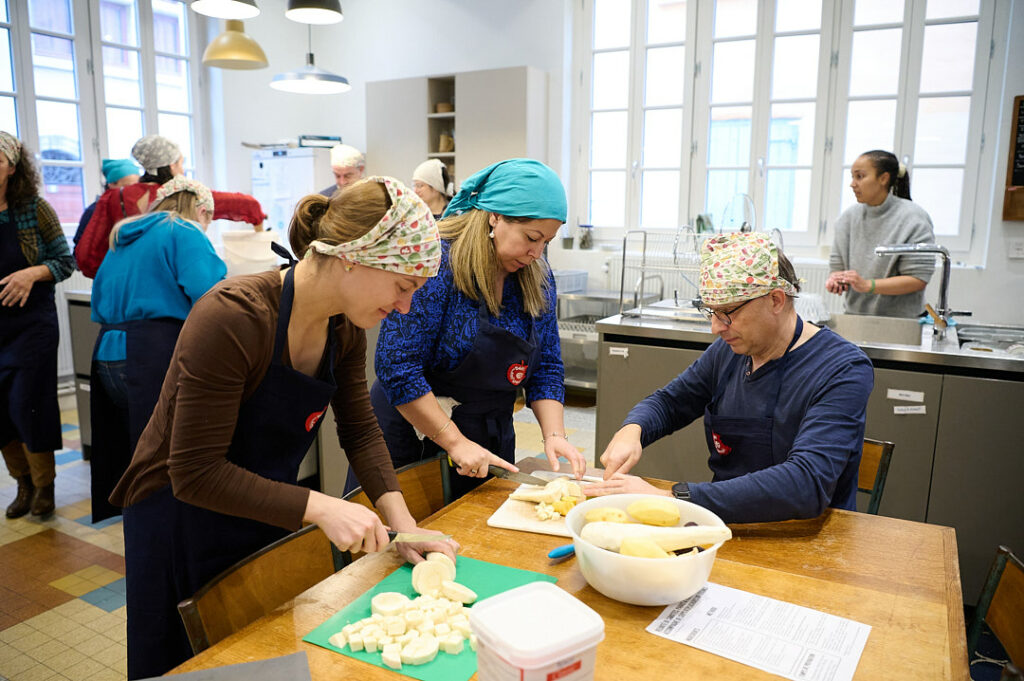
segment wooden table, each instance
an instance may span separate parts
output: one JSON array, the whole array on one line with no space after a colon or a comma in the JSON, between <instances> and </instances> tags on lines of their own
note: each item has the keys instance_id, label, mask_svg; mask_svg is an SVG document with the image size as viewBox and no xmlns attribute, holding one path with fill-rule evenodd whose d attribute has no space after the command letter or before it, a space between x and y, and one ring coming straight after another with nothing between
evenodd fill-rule
<instances>
[{"instance_id":1,"label":"wooden table","mask_svg":"<svg viewBox=\"0 0 1024 681\"><path fill-rule=\"evenodd\" d=\"M815 520L731 526L735 537L719 550L710 581L862 622L873 626L854 678L860 680L969 679L955 535L951 528L831 509ZM574 559L552 565L546 554L551 549L566 542L565 538L492 528L485 521L517 485L496 478L432 516L423 526L454 535L468 557L554 575L558 585L590 606L604 618L606 637L597 650L596 680L643 679L700 678L757 680L781 678L643 631L664 608L626 605L601 595L586 583ZM175 673L268 658L306 650L313 680L398 679L394 673L303 642L301 638L402 564L401 558L393 551L366 556L266 616L176 668Z\"/></svg>"}]
</instances>

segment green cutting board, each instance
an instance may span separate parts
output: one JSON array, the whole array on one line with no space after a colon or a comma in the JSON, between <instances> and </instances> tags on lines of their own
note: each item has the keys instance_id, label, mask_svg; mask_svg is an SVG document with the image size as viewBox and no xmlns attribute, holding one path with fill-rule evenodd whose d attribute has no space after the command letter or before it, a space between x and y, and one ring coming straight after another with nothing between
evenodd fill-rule
<instances>
[{"instance_id":1,"label":"green cutting board","mask_svg":"<svg viewBox=\"0 0 1024 681\"><path fill-rule=\"evenodd\" d=\"M343 626L371 616L371 600L374 595L384 592L398 592L414 598L418 595L413 589L411 583L412 565L405 564L305 636L304 641L389 670L381 661L380 653L353 652L349 648L339 649L328 642L329 637L341 630ZM557 582L553 576L459 556L457 560L457 582L470 588L478 594L478 601L519 586L538 581ZM461 654L453 656L440 651L434 660L424 665L404 665L398 673L425 681L467 681L477 670L476 653L470 649L467 641Z\"/></svg>"}]
</instances>

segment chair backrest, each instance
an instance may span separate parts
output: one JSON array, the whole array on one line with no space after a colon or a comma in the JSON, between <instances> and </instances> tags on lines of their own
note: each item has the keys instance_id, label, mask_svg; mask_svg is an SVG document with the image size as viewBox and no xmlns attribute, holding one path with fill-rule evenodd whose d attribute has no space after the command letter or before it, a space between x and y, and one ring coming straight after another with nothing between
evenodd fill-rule
<instances>
[{"instance_id":1,"label":"chair backrest","mask_svg":"<svg viewBox=\"0 0 1024 681\"><path fill-rule=\"evenodd\" d=\"M982 629L982 622L987 623L1007 653L1011 662L1018 667L1024 667L1024 563L1005 546L1000 546L989 572L968 633L967 643L969 660L974 657Z\"/></svg>"},{"instance_id":2,"label":"chair backrest","mask_svg":"<svg viewBox=\"0 0 1024 681\"><path fill-rule=\"evenodd\" d=\"M448 496L444 490L442 464L439 457L433 457L404 466L396 471L400 487L412 517L418 522L423 520L447 504ZM361 487L356 487L343 498L348 501L361 504L376 511Z\"/></svg>"},{"instance_id":3,"label":"chair backrest","mask_svg":"<svg viewBox=\"0 0 1024 681\"><path fill-rule=\"evenodd\" d=\"M862 450L862 455L859 467L858 486L858 491L869 493L870 497L867 513L877 515L883 492L889 467L895 443L865 438Z\"/></svg>"},{"instance_id":4,"label":"chair backrest","mask_svg":"<svg viewBox=\"0 0 1024 681\"><path fill-rule=\"evenodd\" d=\"M267 546L233 565L201 587L194 595L177 605L194 653L198 653L273 610L334 573L345 565L342 552L336 550L321 529L315 525L310 525Z\"/></svg>"}]
</instances>

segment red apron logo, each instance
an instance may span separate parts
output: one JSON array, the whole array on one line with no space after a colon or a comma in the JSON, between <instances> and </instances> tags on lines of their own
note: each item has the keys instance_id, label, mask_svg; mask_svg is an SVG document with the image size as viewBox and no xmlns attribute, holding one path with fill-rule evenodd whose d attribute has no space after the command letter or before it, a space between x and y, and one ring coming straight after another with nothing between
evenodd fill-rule
<instances>
[{"instance_id":1,"label":"red apron logo","mask_svg":"<svg viewBox=\"0 0 1024 681\"><path fill-rule=\"evenodd\" d=\"M714 446L716 450L719 454L723 456L727 455L733 451L731 447L723 443L720 437L717 433L712 432L712 438Z\"/></svg>"},{"instance_id":2,"label":"red apron logo","mask_svg":"<svg viewBox=\"0 0 1024 681\"><path fill-rule=\"evenodd\" d=\"M326 410L326 406L323 410L317 411L310 414L306 419L305 424L305 428L307 432L310 432L316 425L321 416L323 415Z\"/></svg>"},{"instance_id":3,"label":"red apron logo","mask_svg":"<svg viewBox=\"0 0 1024 681\"><path fill-rule=\"evenodd\" d=\"M507 380L513 385L518 386L523 381L526 376L527 370L527 364L524 362L519 362L509 366L507 370Z\"/></svg>"}]
</instances>

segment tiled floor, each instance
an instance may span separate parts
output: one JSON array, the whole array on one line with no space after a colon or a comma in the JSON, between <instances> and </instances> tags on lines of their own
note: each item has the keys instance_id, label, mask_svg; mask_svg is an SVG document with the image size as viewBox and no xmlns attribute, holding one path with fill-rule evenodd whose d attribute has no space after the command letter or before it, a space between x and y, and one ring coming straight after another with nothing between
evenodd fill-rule
<instances>
[{"instance_id":1,"label":"tiled floor","mask_svg":"<svg viewBox=\"0 0 1024 681\"><path fill-rule=\"evenodd\" d=\"M92 524L90 510L89 464L81 459L77 411L62 411L65 448L57 453L56 512L44 521L30 516L0 522L0 681L120 681L126 678L125 615L123 540L120 517ZM570 397L566 411L566 434L591 462L594 455L594 400ZM520 409L515 415L518 459L543 453L540 429L530 409ZM17 486L0 465L0 507L9 504Z\"/></svg>"},{"instance_id":2,"label":"tiled floor","mask_svg":"<svg viewBox=\"0 0 1024 681\"><path fill-rule=\"evenodd\" d=\"M62 412L65 448L57 453L56 512L44 521L30 515L14 520L4 518L0 528L0 677L14 681L116 681L126 679L125 614L123 541L120 518L91 525L88 463L82 461L76 411ZM0 471L0 505L5 506L12 500L16 486L4 469Z\"/></svg>"}]
</instances>

